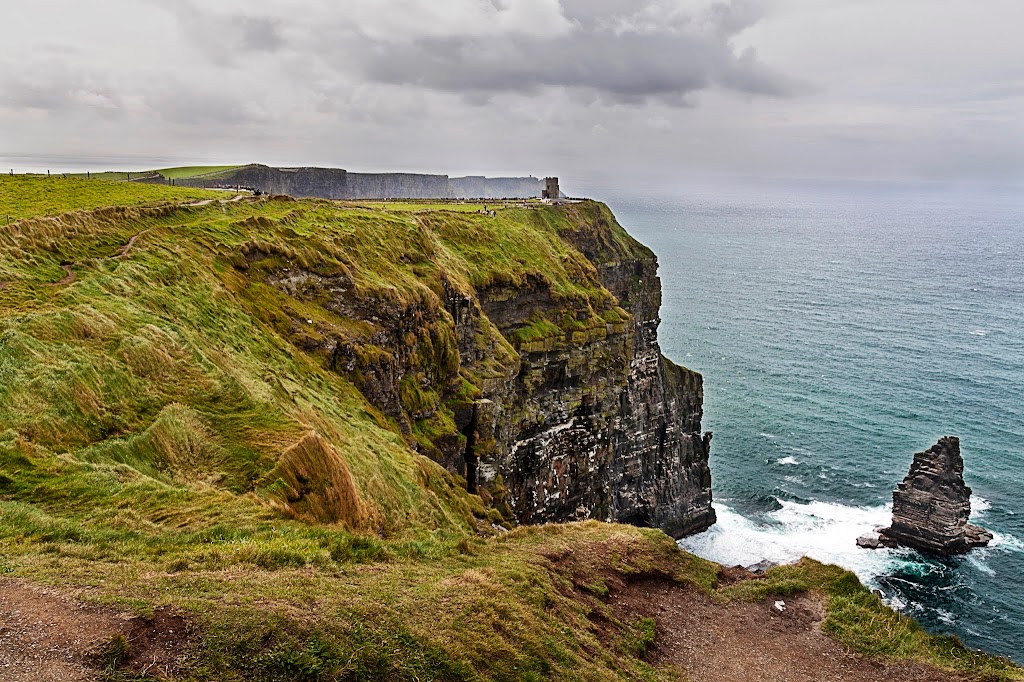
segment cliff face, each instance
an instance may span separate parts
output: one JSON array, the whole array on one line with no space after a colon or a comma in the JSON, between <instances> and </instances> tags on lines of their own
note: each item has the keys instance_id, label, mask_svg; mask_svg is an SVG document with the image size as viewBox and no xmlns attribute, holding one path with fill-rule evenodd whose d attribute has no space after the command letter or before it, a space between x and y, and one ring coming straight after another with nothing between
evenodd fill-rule
<instances>
[{"instance_id":1,"label":"cliff face","mask_svg":"<svg viewBox=\"0 0 1024 682\"><path fill-rule=\"evenodd\" d=\"M485 393L500 407L495 431L498 446L492 456L481 463L480 474L484 484L501 476L509 491L509 502L518 517L526 523L594 518L660 528L676 536L699 532L714 523L708 455L711 434L701 435L702 377L663 358L657 338L661 290L656 257L649 252L638 255L606 242L610 227L602 216L564 236L595 265L602 285L612 293L629 316L570 333L517 343L519 360L505 381ZM478 292L483 311L504 335L512 335L539 308L551 305L550 294L540 283L513 290L499 286ZM585 310L570 313L576 320L586 320Z\"/></svg>"},{"instance_id":2,"label":"cliff face","mask_svg":"<svg viewBox=\"0 0 1024 682\"><path fill-rule=\"evenodd\" d=\"M442 276L441 311L433 306L429 296L395 302L376 296L356 297L357 285L343 276L328 277L292 269L272 274L269 283L291 296L319 301L334 313L371 326L362 338L307 338L299 345L329 357L331 368L350 377L366 398L396 423L412 446L468 480L466 486L525 523L595 519L658 527L677 537L702 530L714 523L708 462L710 434L701 434L702 377L663 358L657 338L661 292L656 256L625 233L604 206L590 203L521 213L538 223L558 217L562 262L574 271L570 280L530 267L515 278L489 276L469 285ZM452 215L442 220L428 216L421 227L444 240L468 227ZM565 291L569 285L585 287L586 294ZM249 253L251 261L265 256Z\"/></svg>"},{"instance_id":3,"label":"cliff face","mask_svg":"<svg viewBox=\"0 0 1024 682\"><path fill-rule=\"evenodd\" d=\"M336 199L402 199L489 198L527 198L541 196L541 181L536 178L496 178L476 177L450 178L446 175L402 173L352 173L342 169L306 167L298 168L278 168L254 164L218 173L175 180L176 185L194 187L242 186L257 189L269 194Z\"/></svg>"}]
</instances>

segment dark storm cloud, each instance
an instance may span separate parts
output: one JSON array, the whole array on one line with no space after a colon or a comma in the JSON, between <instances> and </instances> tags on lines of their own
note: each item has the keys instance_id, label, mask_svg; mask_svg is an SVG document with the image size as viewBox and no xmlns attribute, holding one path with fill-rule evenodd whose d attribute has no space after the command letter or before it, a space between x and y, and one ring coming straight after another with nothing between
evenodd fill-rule
<instances>
[{"instance_id":1,"label":"dark storm cloud","mask_svg":"<svg viewBox=\"0 0 1024 682\"><path fill-rule=\"evenodd\" d=\"M389 17L413 10L399 2L372 3L356 0L341 13L327 9L322 22L306 21L299 15L234 14L185 2L159 2L174 15L184 36L217 65L234 65L246 52L275 52L285 48L328 71L366 82L407 86L465 95L469 101L486 102L492 93L530 92L547 86L589 92L615 102L636 104L653 98L674 105L688 103L687 94L714 87L757 95L786 96L796 91L796 85L758 60L754 52L738 52L730 42L737 34L759 21L755 5L743 0L716 3L694 12L675 0L626 1L622 0L536 0L521 3L462 0L463 17L448 7L416 7L418 23L410 25Z\"/></svg>"},{"instance_id":2,"label":"dark storm cloud","mask_svg":"<svg viewBox=\"0 0 1024 682\"><path fill-rule=\"evenodd\" d=\"M654 97L670 104L685 103L685 95L714 86L751 94L782 96L794 93L797 86L759 61L752 51L737 54L730 41L739 32L757 22L757 14L748 3L717 3L698 13L682 11L678 3L562 0L561 9L566 22L564 30L530 32L526 30L466 32L438 37L433 35L405 40L387 36L345 41L341 59L346 66L354 66L370 81L468 94L532 91L547 86L591 91L616 102L638 103Z\"/></svg>"},{"instance_id":3,"label":"dark storm cloud","mask_svg":"<svg viewBox=\"0 0 1024 682\"><path fill-rule=\"evenodd\" d=\"M649 34L600 32L577 32L561 38L543 39L522 36L503 39L466 37L422 39L408 45L371 45L360 59L364 75L371 80L384 83L416 86L458 93L528 91L547 86L592 90L619 102L636 103L652 97L669 99L714 86L755 94L788 95L795 87L749 54L738 56L722 41L670 33Z\"/></svg>"}]
</instances>

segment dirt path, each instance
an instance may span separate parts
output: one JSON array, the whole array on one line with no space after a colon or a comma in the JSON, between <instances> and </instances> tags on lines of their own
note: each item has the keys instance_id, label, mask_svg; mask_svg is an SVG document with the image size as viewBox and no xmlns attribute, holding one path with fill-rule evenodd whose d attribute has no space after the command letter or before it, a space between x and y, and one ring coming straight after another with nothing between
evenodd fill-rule
<instances>
[{"instance_id":1,"label":"dirt path","mask_svg":"<svg viewBox=\"0 0 1024 682\"><path fill-rule=\"evenodd\" d=\"M138 238L148 231L147 229L132 236L127 243L120 247L117 254L112 258L120 259L125 257L134 245Z\"/></svg>"},{"instance_id":2,"label":"dirt path","mask_svg":"<svg viewBox=\"0 0 1024 682\"><path fill-rule=\"evenodd\" d=\"M54 592L12 581L0 581L0 679L10 682L76 682L96 679L97 671L88 665L90 653L125 627L126 620L109 611L84 605L60 596Z\"/></svg>"},{"instance_id":3,"label":"dirt path","mask_svg":"<svg viewBox=\"0 0 1024 682\"><path fill-rule=\"evenodd\" d=\"M65 271L66 275L61 279L56 282L47 283L50 286L59 286L69 284L75 280L76 276L72 268L74 264L61 264L61 269Z\"/></svg>"},{"instance_id":4,"label":"dirt path","mask_svg":"<svg viewBox=\"0 0 1024 682\"><path fill-rule=\"evenodd\" d=\"M655 579L627 586L613 597L613 606L618 613L653 617L656 622L656 647L652 652L653 662L659 665L674 665L684 670L691 682L876 682L888 680L895 682L958 682L968 679L916 664L906 663L886 665L850 653L820 630L820 622L824 615L822 605L813 597L807 595L785 600L784 611L775 610L773 601L759 604L734 603L721 606L696 590Z\"/></svg>"},{"instance_id":5,"label":"dirt path","mask_svg":"<svg viewBox=\"0 0 1024 682\"><path fill-rule=\"evenodd\" d=\"M158 609L152 618L142 619L110 608L88 605L54 591L15 580L0 579L0 680L8 682L91 682L99 677L97 654L115 635L122 634L129 644L129 653L122 664L127 671L163 675L173 672L187 637L188 627L184 620L164 609Z\"/></svg>"}]
</instances>

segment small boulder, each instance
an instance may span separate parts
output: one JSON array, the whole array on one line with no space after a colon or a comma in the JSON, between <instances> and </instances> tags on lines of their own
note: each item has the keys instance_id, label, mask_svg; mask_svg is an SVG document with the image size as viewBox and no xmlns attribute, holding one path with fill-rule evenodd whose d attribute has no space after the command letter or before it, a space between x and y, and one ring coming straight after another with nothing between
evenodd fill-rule
<instances>
[{"instance_id":1,"label":"small boulder","mask_svg":"<svg viewBox=\"0 0 1024 682\"><path fill-rule=\"evenodd\" d=\"M746 567L747 570L755 574L762 574L779 565L778 563L765 559Z\"/></svg>"}]
</instances>

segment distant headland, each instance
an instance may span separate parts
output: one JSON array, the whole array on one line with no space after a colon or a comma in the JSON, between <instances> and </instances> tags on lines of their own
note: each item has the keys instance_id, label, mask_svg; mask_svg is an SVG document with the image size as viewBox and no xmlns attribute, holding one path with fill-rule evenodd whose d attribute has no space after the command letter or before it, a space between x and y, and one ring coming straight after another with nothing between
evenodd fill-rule
<instances>
[{"instance_id":1,"label":"distant headland","mask_svg":"<svg viewBox=\"0 0 1024 682\"><path fill-rule=\"evenodd\" d=\"M247 188L267 194L285 194L301 198L352 199L409 199L538 198L558 191L557 178L468 176L452 177L442 174L392 173L357 173L337 168L309 167L276 167L260 164L235 166L200 166L163 169L123 175L128 181L152 184L168 184L198 188Z\"/></svg>"}]
</instances>

